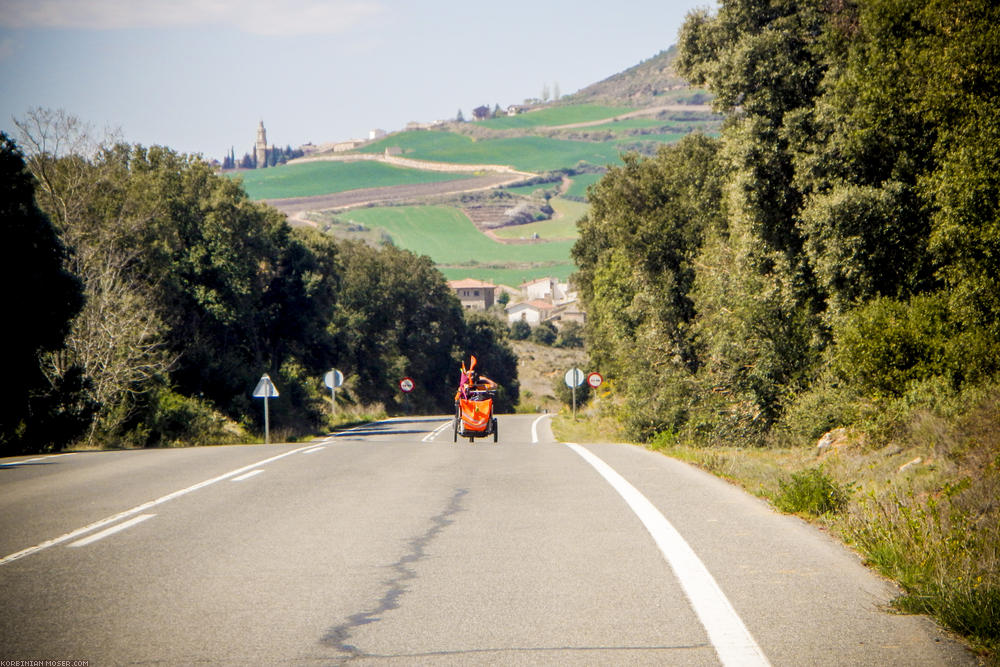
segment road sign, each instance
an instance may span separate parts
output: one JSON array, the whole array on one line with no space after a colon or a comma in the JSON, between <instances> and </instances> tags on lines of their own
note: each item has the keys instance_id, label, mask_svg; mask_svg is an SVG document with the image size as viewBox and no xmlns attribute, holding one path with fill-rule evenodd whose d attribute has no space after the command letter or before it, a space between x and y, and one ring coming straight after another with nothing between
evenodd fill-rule
<instances>
[{"instance_id":1,"label":"road sign","mask_svg":"<svg viewBox=\"0 0 1000 667\"><path fill-rule=\"evenodd\" d=\"M334 369L327 372L324 377L324 382L327 387L331 389L334 389L343 385L344 377L342 373L338 370Z\"/></svg>"},{"instance_id":2,"label":"road sign","mask_svg":"<svg viewBox=\"0 0 1000 667\"><path fill-rule=\"evenodd\" d=\"M264 373L254 389L252 396L264 399L265 429L265 443L269 445L269 419L268 398L278 397L279 394L268 374Z\"/></svg>"},{"instance_id":3,"label":"road sign","mask_svg":"<svg viewBox=\"0 0 1000 667\"><path fill-rule=\"evenodd\" d=\"M401 390L405 393L410 393L414 388L415 384L412 378L408 377L403 377L399 382L399 386Z\"/></svg>"},{"instance_id":4,"label":"road sign","mask_svg":"<svg viewBox=\"0 0 1000 667\"><path fill-rule=\"evenodd\" d=\"M264 373L260 379L253 392L253 397L262 398L269 398L278 397L279 394L268 374Z\"/></svg>"},{"instance_id":5,"label":"road sign","mask_svg":"<svg viewBox=\"0 0 1000 667\"><path fill-rule=\"evenodd\" d=\"M581 385L584 381L585 377L584 372L578 368L573 368L566 372L564 379L566 385L571 388L574 388Z\"/></svg>"},{"instance_id":6,"label":"road sign","mask_svg":"<svg viewBox=\"0 0 1000 667\"><path fill-rule=\"evenodd\" d=\"M587 377L587 382L589 386L595 389L600 386L603 382L603 378L600 374L596 372L591 372Z\"/></svg>"}]
</instances>

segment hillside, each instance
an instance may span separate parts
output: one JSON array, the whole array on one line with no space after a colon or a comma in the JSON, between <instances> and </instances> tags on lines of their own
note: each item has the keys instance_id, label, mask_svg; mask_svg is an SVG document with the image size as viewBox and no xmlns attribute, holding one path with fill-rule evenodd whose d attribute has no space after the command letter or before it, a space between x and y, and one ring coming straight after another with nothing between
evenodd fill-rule
<instances>
[{"instance_id":1,"label":"hillside","mask_svg":"<svg viewBox=\"0 0 1000 667\"><path fill-rule=\"evenodd\" d=\"M689 87L673 70L673 47L633 67L554 102L471 122L452 122L428 126L416 124L344 152L316 152L282 166L237 174L252 198L264 200L287 214L292 224L310 224L336 236L374 243L387 243L429 255L449 278L476 278L515 286L524 281L550 275L565 280L575 271L568 252L577 235L575 221L585 214L586 189L611 165L621 164L621 156L632 151L651 156L661 147L693 132L717 133L721 121L705 104L704 92ZM488 221L481 220L483 211L491 213Z\"/></svg>"},{"instance_id":2,"label":"hillside","mask_svg":"<svg viewBox=\"0 0 1000 667\"><path fill-rule=\"evenodd\" d=\"M693 104L703 104L708 98L704 91L692 88L676 72L673 66L677 53L676 45L624 71L588 86L573 94L563 98L559 103L571 105L586 104L621 104L629 106L653 106L667 101L682 102Z\"/></svg>"}]
</instances>

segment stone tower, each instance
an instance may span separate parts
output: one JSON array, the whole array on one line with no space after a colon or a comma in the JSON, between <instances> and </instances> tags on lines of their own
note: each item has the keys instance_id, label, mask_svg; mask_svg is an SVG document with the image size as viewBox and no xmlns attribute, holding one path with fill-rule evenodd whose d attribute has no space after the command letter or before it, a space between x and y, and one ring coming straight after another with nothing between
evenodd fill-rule
<instances>
[{"instance_id":1,"label":"stone tower","mask_svg":"<svg viewBox=\"0 0 1000 667\"><path fill-rule=\"evenodd\" d=\"M267 149L266 132L262 119L259 123L257 130L257 135L255 147L255 155L257 168L263 168L267 166Z\"/></svg>"}]
</instances>

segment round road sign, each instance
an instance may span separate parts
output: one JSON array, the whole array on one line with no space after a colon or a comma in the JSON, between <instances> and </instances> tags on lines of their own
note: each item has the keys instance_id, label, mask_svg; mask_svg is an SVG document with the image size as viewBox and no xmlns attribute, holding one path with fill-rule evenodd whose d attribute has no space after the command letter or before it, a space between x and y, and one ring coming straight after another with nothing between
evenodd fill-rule
<instances>
[{"instance_id":1,"label":"round road sign","mask_svg":"<svg viewBox=\"0 0 1000 667\"><path fill-rule=\"evenodd\" d=\"M344 379L343 374L338 370L334 369L326 373L324 377L324 383L328 388L333 389L342 386Z\"/></svg>"},{"instance_id":2,"label":"round road sign","mask_svg":"<svg viewBox=\"0 0 1000 667\"><path fill-rule=\"evenodd\" d=\"M403 377L399 382L399 386L401 390L405 393L409 393L413 390L415 385L413 379L409 377Z\"/></svg>"},{"instance_id":3,"label":"round road sign","mask_svg":"<svg viewBox=\"0 0 1000 667\"><path fill-rule=\"evenodd\" d=\"M603 381L603 377L597 372L591 372L587 377L587 382L589 386L595 389L601 385Z\"/></svg>"},{"instance_id":4,"label":"round road sign","mask_svg":"<svg viewBox=\"0 0 1000 667\"><path fill-rule=\"evenodd\" d=\"M583 371L578 368L573 368L566 372L564 379L566 385L571 388L579 386L583 383L585 377Z\"/></svg>"}]
</instances>

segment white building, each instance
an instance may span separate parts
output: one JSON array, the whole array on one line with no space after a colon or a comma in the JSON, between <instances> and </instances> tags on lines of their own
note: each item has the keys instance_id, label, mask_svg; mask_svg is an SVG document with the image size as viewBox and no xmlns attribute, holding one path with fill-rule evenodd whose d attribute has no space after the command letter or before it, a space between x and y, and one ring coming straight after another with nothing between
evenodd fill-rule
<instances>
[{"instance_id":1,"label":"white building","mask_svg":"<svg viewBox=\"0 0 1000 667\"><path fill-rule=\"evenodd\" d=\"M552 303L544 300L533 300L509 305L506 309L508 323L519 321L527 322L530 326L535 326L549 318L555 308Z\"/></svg>"}]
</instances>

